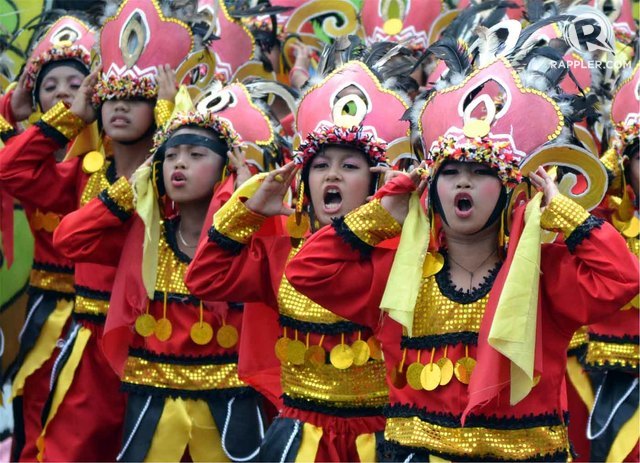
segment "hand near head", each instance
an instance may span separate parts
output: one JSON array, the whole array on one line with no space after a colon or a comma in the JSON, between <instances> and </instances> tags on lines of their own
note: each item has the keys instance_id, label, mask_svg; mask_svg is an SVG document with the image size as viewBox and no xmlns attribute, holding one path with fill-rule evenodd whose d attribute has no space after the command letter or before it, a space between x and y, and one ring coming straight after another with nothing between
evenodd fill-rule
<instances>
[{"instance_id":1,"label":"hand near head","mask_svg":"<svg viewBox=\"0 0 640 463\"><path fill-rule=\"evenodd\" d=\"M248 180L252 175L250 170L246 163L245 148L244 146L240 147L236 147L229 151L228 152L229 166L236 172L235 187L236 189L238 187Z\"/></svg>"},{"instance_id":2,"label":"hand near head","mask_svg":"<svg viewBox=\"0 0 640 463\"><path fill-rule=\"evenodd\" d=\"M21 75L11 97L11 110L16 121L19 122L28 118L34 110L33 105L32 94L26 87L26 68Z\"/></svg>"},{"instance_id":3,"label":"hand near head","mask_svg":"<svg viewBox=\"0 0 640 463\"><path fill-rule=\"evenodd\" d=\"M529 174L529 178L531 182L538 190L543 192L542 206L545 207L549 204L554 197L559 194L559 190L553 178L552 179L541 165L536 171Z\"/></svg>"},{"instance_id":4,"label":"hand near head","mask_svg":"<svg viewBox=\"0 0 640 463\"><path fill-rule=\"evenodd\" d=\"M74 98L70 111L82 119L85 123L89 124L96 120L97 116L96 110L92 104L92 98L97 80L99 71L95 70L84 79Z\"/></svg>"},{"instance_id":5,"label":"hand near head","mask_svg":"<svg viewBox=\"0 0 640 463\"><path fill-rule=\"evenodd\" d=\"M170 65L166 64L164 65L158 66L158 73L156 77L156 82L158 90L158 100L168 100L174 103L178 88L175 72Z\"/></svg>"},{"instance_id":6,"label":"hand near head","mask_svg":"<svg viewBox=\"0 0 640 463\"><path fill-rule=\"evenodd\" d=\"M283 204L284 198L290 188L298 166L292 161L280 168L274 170L267 175L262 184L253 196L245 202L247 208L263 216L288 215L293 214L294 210Z\"/></svg>"},{"instance_id":7,"label":"hand near head","mask_svg":"<svg viewBox=\"0 0 640 463\"><path fill-rule=\"evenodd\" d=\"M402 226L408 213L410 195L414 190L421 196L428 184L429 179L422 167L414 169L409 173L398 171L393 171L385 176L386 181L385 186L375 195L381 198L381 204L394 218Z\"/></svg>"}]
</instances>

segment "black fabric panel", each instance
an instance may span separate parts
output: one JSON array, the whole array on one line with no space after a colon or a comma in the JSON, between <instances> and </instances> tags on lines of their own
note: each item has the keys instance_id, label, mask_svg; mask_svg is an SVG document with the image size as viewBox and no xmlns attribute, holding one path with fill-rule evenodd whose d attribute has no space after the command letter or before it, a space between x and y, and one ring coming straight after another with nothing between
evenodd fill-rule
<instances>
[{"instance_id":1,"label":"black fabric panel","mask_svg":"<svg viewBox=\"0 0 640 463\"><path fill-rule=\"evenodd\" d=\"M228 456L233 462L235 458L244 461L258 461L259 449L262 442L262 436L265 431L266 418L263 409L262 398L256 395L248 397L234 397L229 411L229 401L223 400L207 401ZM255 453L254 457L250 459L246 458ZM257 416L260 412L261 422Z\"/></svg>"},{"instance_id":2,"label":"black fabric panel","mask_svg":"<svg viewBox=\"0 0 640 463\"><path fill-rule=\"evenodd\" d=\"M34 292L30 294L27 304L27 316L37 300L42 296L42 299L29 319L26 328L24 328L23 335L20 341L19 351L14 363L8 372L9 376L13 377L22 364L25 358L34 346L40 335L43 326L57 305L58 298L51 294Z\"/></svg>"},{"instance_id":3,"label":"black fabric panel","mask_svg":"<svg viewBox=\"0 0 640 463\"><path fill-rule=\"evenodd\" d=\"M17 462L24 448L26 440L24 424L23 405L23 396L18 396L13 399L12 405L14 422L13 439L11 453L11 461Z\"/></svg>"},{"instance_id":4,"label":"black fabric panel","mask_svg":"<svg viewBox=\"0 0 640 463\"><path fill-rule=\"evenodd\" d=\"M591 434L595 435L601 431L612 413L617 403L630 388L636 376L622 372L612 371L602 373L594 372L589 373L596 392L602 386L598 395L598 399L594 406L591 417ZM638 408L639 402L639 387L637 383L634 389L616 411L609 425L603 433L596 439L591 440L591 451L590 460L599 462L605 460L620 429L632 416Z\"/></svg>"},{"instance_id":5,"label":"black fabric panel","mask_svg":"<svg viewBox=\"0 0 640 463\"><path fill-rule=\"evenodd\" d=\"M124 424L124 428L122 448L129 442L127 447L119 461L136 462L143 462L148 452L160 418L164 409L165 399L161 397L144 396L135 394L128 395ZM144 410L146 404L148 400L150 400L148 408ZM140 422L136 430L136 425L140 419ZM144 416L140 416L144 411Z\"/></svg>"},{"instance_id":6,"label":"black fabric panel","mask_svg":"<svg viewBox=\"0 0 640 463\"><path fill-rule=\"evenodd\" d=\"M258 460L262 462L281 462L279 461L291 462L295 461L297 455L301 444L303 428L303 424L301 421L282 417L277 417L270 426L263 440ZM287 446L290 445L287 452Z\"/></svg>"}]
</instances>

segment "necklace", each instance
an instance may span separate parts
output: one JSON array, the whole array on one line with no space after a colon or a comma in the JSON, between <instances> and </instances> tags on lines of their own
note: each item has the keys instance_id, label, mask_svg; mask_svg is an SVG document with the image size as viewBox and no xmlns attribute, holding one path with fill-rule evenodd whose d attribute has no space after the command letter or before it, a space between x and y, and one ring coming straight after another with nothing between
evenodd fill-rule
<instances>
[{"instance_id":1,"label":"necklace","mask_svg":"<svg viewBox=\"0 0 640 463\"><path fill-rule=\"evenodd\" d=\"M178 237L183 245L188 248L194 248L197 246L197 242L196 245L189 245L184 239L181 232L180 227L181 226L178 226L177 233Z\"/></svg>"},{"instance_id":2,"label":"necklace","mask_svg":"<svg viewBox=\"0 0 640 463\"><path fill-rule=\"evenodd\" d=\"M479 270L492 256L496 254L497 248L483 260L475 269L471 270L468 269L455 260L450 254L446 254L451 260L454 263L459 267L468 273L470 277L469 290L473 289L473 280L475 272Z\"/></svg>"}]
</instances>

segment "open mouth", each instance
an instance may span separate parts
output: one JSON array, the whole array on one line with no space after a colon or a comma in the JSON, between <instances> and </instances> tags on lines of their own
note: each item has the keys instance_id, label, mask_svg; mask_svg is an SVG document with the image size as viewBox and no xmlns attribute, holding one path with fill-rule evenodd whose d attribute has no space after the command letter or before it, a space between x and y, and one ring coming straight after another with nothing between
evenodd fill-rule
<instances>
[{"instance_id":1,"label":"open mouth","mask_svg":"<svg viewBox=\"0 0 640 463\"><path fill-rule=\"evenodd\" d=\"M323 208L325 213L330 214L336 213L340 210L342 203L342 196L340 190L334 187L330 187L325 189L323 197Z\"/></svg>"},{"instance_id":2,"label":"open mouth","mask_svg":"<svg viewBox=\"0 0 640 463\"><path fill-rule=\"evenodd\" d=\"M186 182L186 178L183 173L179 172L174 172L171 176L171 182L174 187L178 187L183 186Z\"/></svg>"},{"instance_id":3,"label":"open mouth","mask_svg":"<svg viewBox=\"0 0 640 463\"><path fill-rule=\"evenodd\" d=\"M472 212L473 206L473 201L470 195L466 193L460 193L454 198L455 210L457 216L463 218L470 216Z\"/></svg>"}]
</instances>

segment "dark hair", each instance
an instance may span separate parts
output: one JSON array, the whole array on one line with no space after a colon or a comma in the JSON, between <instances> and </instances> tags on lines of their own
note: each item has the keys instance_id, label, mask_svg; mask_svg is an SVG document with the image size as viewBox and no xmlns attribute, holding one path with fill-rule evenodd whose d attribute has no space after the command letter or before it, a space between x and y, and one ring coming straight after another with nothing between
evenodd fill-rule
<instances>
[{"instance_id":1,"label":"dark hair","mask_svg":"<svg viewBox=\"0 0 640 463\"><path fill-rule=\"evenodd\" d=\"M220 154L218 150L224 150L222 156L226 158L226 153L228 150L228 144L214 131L207 128L195 125L184 125L175 130L169 137L162 146L159 147L154 154L152 164L154 167L152 173L154 176L154 182L159 198L167 194L162 171L162 166L165 158L166 144L176 134L183 129L198 129L207 133L210 137L206 137L211 139L211 148L215 153Z\"/></svg>"}]
</instances>

